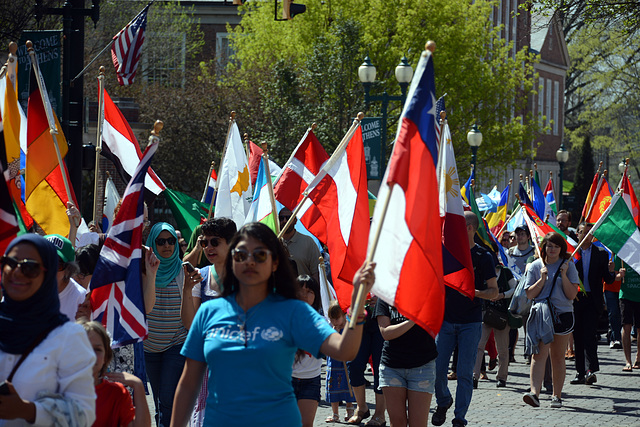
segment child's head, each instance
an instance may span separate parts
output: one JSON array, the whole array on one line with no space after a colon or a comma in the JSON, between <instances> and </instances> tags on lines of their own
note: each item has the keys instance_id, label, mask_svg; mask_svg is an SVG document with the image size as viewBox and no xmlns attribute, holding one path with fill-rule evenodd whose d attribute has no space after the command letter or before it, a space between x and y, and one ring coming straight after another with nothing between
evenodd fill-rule
<instances>
[{"instance_id":1,"label":"child's head","mask_svg":"<svg viewBox=\"0 0 640 427\"><path fill-rule=\"evenodd\" d=\"M77 321L84 327L88 335L89 340L96 355L96 364L94 365L93 374L95 379L101 378L105 373L107 368L113 357L113 352L111 348L111 340L103 326L98 321L90 321L85 318L83 318Z\"/></svg>"},{"instance_id":2,"label":"child's head","mask_svg":"<svg viewBox=\"0 0 640 427\"><path fill-rule=\"evenodd\" d=\"M296 280L299 286L299 298L304 301L309 303L315 310L319 311L321 307L320 287L317 281L312 277L308 275L299 275Z\"/></svg>"},{"instance_id":3,"label":"child's head","mask_svg":"<svg viewBox=\"0 0 640 427\"><path fill-rule=\"evenodd\" d=\"M332 326L337 329L343 329L346 324L346 318L344 313L338 302L339 301L333 301L330 305L328 309L328 314L327 314Z\"/></svg>"}]
</instances>

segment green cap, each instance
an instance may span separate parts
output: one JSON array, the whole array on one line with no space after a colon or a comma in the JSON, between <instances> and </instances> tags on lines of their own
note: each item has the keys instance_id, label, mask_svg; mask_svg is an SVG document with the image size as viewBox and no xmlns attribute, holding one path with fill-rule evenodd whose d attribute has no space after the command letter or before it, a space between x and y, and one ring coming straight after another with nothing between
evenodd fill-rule
<instances>
[{"instance_id":1,"label":"green cap","mask_svg":"<svg viewBox=\"0 0 640 427\"><path fill-rule=\"evenodd\" d=\"M62 261L66 263L71 262L75 260L75 251L71 242L68 238L58 234L52 234L44 237L56 247L58 256Z\"/></svg>"}]
</instances>

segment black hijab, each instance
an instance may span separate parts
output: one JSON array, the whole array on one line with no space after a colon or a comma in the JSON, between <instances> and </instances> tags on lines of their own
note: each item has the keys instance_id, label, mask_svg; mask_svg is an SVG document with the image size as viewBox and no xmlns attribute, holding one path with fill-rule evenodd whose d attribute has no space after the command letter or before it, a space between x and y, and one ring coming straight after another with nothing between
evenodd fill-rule
<instances>
[{"instance_id":1,"label":"black hijab","mask_svg":"<svg viewBox=\"0 0 640 427\"><path fill-rule=\"evenodd\" d=\"M25 234L13 240L8 247L5 254L10 252L13 247L20 243L25 243L34 246L42 259L43 265L46 269L42 285L33 296L24 301L14 301L3 291L4 300L0 304L0 350L12 354L23 354L42 332L55 326L61 325L69 320L66 315L60 313L60 304L58 294L56 275L57 271L58 259L56 247L38 234ZM4 283L0 284L4 291Z\"/></svg>"}]
</instances>

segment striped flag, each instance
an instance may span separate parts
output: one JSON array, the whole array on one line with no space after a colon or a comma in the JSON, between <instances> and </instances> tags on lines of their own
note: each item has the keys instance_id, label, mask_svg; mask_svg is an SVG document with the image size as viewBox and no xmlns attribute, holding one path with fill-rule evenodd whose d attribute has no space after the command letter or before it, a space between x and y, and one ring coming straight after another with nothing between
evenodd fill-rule
<instances>
[{"instance_id":1,"label":"striped flag","mask_svg":"<svg viewBox=\"0 0 640 427\"><path fill-rule=\"evenodd\" d=\"M141 277L142 249L142 238L144 214L144 182L154 154L158 147L158 143L151 143L145 151L125 191L121 207L108 234L94 271L90 286L92 291L91 295L92 317L103 324L113 339L112 347L116 348L131 343L142 341L148 335L148 327L146 321Z\"/></svg>"},{"instance_id":2,"label":"striped flag","mask_svg":"<svg viewBox=\"0 0 640 427\"><path fill-rule=\"evenodd\" d=\"M267 174L265 166L266 159L262 157L259 167L255 183L255 193L246 218L245 224L253 222L261 222L268 226L276 233L278 232L276 225L276 221L278 221L278 213L275 206L272 205L269 189L270 183L267 181L271 178Z\"/></svg>"},{"instance_id":3,"label":"striped flag","mask_svg":"<svg viewBox=\"0 0 640 427\"><path fill-rule=\"evenodd\" d=\"M120 85L129 85L133 83L137 69L141 53L141 49L144 42L147 19L147 13L151 3L150 3L130 22L117 34L113 38L114 42L111 50L112 58L116 71L118 81Z\"/></svg>"},{"instance_id":4,"label":"striped flag","mask_svg":"<svg viewBox=\"0 0 640 427\"><path fill-rule=\"evenodd\" d=\"M557 208L556 201L554 193L553 184L553 180L550 178L544 191L544 195L547 203L550 209L557 215Z\"/></svg>"}]
</instances>

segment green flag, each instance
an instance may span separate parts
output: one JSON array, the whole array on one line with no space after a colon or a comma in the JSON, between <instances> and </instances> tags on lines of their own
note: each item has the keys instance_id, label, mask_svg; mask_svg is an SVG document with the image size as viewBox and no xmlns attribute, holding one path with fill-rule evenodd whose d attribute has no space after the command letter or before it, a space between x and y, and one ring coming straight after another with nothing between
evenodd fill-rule
<instances>
[{"instance_id":1,"label":"green flag","mask_svg":"<svg viewBox=\"0 0 640 427\"><path fill-rule=\"evenodd\" d=\"M474 193L473 186L470 186L469 191L469 204L473 213L478 217L479 223L479 227L477 231L478 236L480 237L483 242L488 248L492 248L491 241L489 237L486 229L484 225L484 220L480 212L476 202Z\"/></svg>"},{"instance_id":2,"label":"green flag","mask_svg":"<svg viewBox=\"0 0 640 427\"><path fill-rule=\"evenodd\" d=\"M188 239L192 234L194 230L201 222L207 218L209 208L209 204L203 203L183 193L167 188L163 193L175 219L178 227L185 239Z\"/></svg>"}]
</instances>

